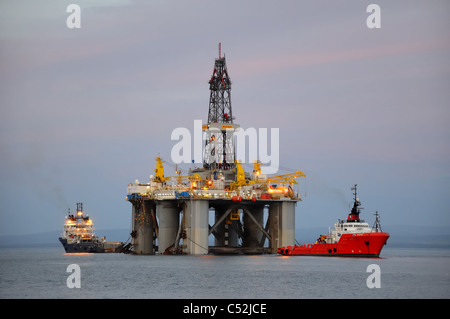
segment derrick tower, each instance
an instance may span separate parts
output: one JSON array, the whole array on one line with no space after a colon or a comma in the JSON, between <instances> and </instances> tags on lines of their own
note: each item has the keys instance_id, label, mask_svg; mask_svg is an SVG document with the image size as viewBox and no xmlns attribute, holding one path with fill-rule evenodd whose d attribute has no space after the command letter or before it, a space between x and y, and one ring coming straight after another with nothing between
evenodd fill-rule
<instances>
[{"instance_id":1,"label":"derrick tower","mask_svg":"<svg viewBox=\"0 0 450 319\"><path fill-rule=\"evenodd\" d=\"M234 131L240 127L233 123L234 118L232 113L231 98L231 80L228 73L225 56L221 57L221 43L219 43L219 58L215 59L214 70L209 82L210 86L210 95L208 117L207 125L203 125L203 129L206 133L205 150L203 162L205 169L216 169L231 170L235 167Z\"/></svg>"}]
</instances>

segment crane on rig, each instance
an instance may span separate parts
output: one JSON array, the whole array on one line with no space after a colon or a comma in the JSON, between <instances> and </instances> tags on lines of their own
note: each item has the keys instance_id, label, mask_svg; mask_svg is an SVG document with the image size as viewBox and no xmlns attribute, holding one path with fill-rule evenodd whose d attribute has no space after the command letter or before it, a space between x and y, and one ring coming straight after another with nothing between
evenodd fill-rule
<instances>
[{"instance_id":1,"label":"crane on rig","mask_svg":"<svg viewBox=\"0 0 450 319\"><path fill-rule=\"evenodd\" d=\"M277 183L278 182L284 182L290 184L298 184L298 183L295 179L299 177L306 177L303 172L299 171L295 171L297 172L285 174L268 177L267 180L269 183L273 182Z\"/></svg>"},{"instance_id":2,"label":"crane on rig","mask_svg":"<svg viewBox=\"0 0 450 319\"><path fill-rule=\"evenodd\" d=\"M195 174L186 176L182 176L180 171L176 168L176 176L164 176L164 165L163 167L164 160L163 162L159 156L156 159L157 165L156 163L155 176L155 181L163 183L174 179L178 182L187 181L200 181L201 179L200 175L199 174Z\"/></svg>"},{"instance_id":3,"label":"crane on rig","mask_svg":"<svg viewBox=\"0 0 450 319\"><path fill-rule=\"evenodd\" d=\"M261 167L257 159L254 163L253 175L260 176L260 178L251 180L245 177L245 173L243 168L243 164L236 160L235 162L236 168L236 181L230 183L230 189L232 190L237 188L240 186L245 186L259 184L267 184L267 187L269 187L271 183L296 184L298 184L295 178L302 177L306 177L302 171L298 171L291 173L266 177L261 175Z\"/></svg>"}]
</instances>

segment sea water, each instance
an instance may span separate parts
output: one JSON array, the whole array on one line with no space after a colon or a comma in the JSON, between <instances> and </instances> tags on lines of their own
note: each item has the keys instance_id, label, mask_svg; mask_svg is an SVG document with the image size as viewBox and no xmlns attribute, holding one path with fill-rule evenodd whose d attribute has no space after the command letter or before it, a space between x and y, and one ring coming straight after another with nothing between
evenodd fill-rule
<instances>
[{"instance_id":1,"label":"sea water","mask_svg":"<svg viewBox=\"0 0 450 319\"><path fill-rule=\"evenodd\" d=\"M380 258L351 258L267 255L243 256L216 256L212 255L198 256L169 256L163 255L141 256L122 254L66 254L61 247L49 247L45 248L0 248L0 298L181 298L186 299L207 298L260 299L321 298L450 298L450 250L438 249L416 249L384 248ZM79 288L70 288L70 277L74 274L68 265L79 265ZM368 285L373 275L370 265L377 265L379 270L378 277L379 288Z\"/></svg>"}]
</instances>

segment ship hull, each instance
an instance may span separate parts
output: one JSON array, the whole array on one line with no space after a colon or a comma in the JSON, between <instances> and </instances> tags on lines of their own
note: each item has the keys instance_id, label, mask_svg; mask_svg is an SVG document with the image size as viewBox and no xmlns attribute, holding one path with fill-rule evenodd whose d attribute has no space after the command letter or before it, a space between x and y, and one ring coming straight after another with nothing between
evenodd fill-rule
<instances>
[{"instance_id":1,"label":"ship hull","mask_svg":"<svg viewBox=\"0 0 450 319\"><path fill-rule=\"evenodd\" d=\"M59 240L63 246L67 254L68 253L104 253L105 251L104 247L101 244L93 242L70 243L68 243L67 239L63 238L60 237Z\"/></svg>"},{"instance_id":2,"label":"ship hull","mask_svg":"<svg viewBox=\"0 0 450 319\"><path fill-rule=\"evenodd\" d=\"M339 242L335 243L321 243L298 246L287 246L278 248L277 251L279 254L291 256L322 256L345 257L369 257L374 258L379 257L381 251L386 242L389 237L389 233L380 232L375 233L363 233L343 234L340 238Z\"/></svg>"}]
</instances>

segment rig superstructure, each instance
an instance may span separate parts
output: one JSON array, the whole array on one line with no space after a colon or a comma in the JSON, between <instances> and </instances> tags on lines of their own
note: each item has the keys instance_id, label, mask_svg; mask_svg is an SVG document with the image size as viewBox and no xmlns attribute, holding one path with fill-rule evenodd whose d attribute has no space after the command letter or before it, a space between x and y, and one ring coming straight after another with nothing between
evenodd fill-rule
<instances>
[{"instance_id":1,"label":"rig superstructure","mask_svg":"<svg viewBox=\"0 0 450 319\"><path fill-rule=\"evenodd\" d=\"M263 253L276 253L278 247L292 245L295 241L295 207L297 202L301 200L299 194L295 192L293 186L297 183L296 178L306 176L300 171L270 177L261 173L260 163L255 159L252 173L244 171L243 166L235 157L234 132L239 129L239 125L234 123L231 102L231 80L228 74L225 56L221 57L221 49L219 43L219 58L215 59L213 74L209 81L210 91L208 122L202 128L206 135L203 162L203 167L190 170L188 176L182 176L178 170L174 176L166 176L162 159L157 156L155 174L148 183L142 184L137 181L128 185L126 198L132 205L132 252L136 254L153 254L158 253L173 254L244 253L248 254ZM208 244L211 233L214 237L214 245ZM210 211L214 218L212 225L209 224Z\"/></svg>"}]
</instances>

